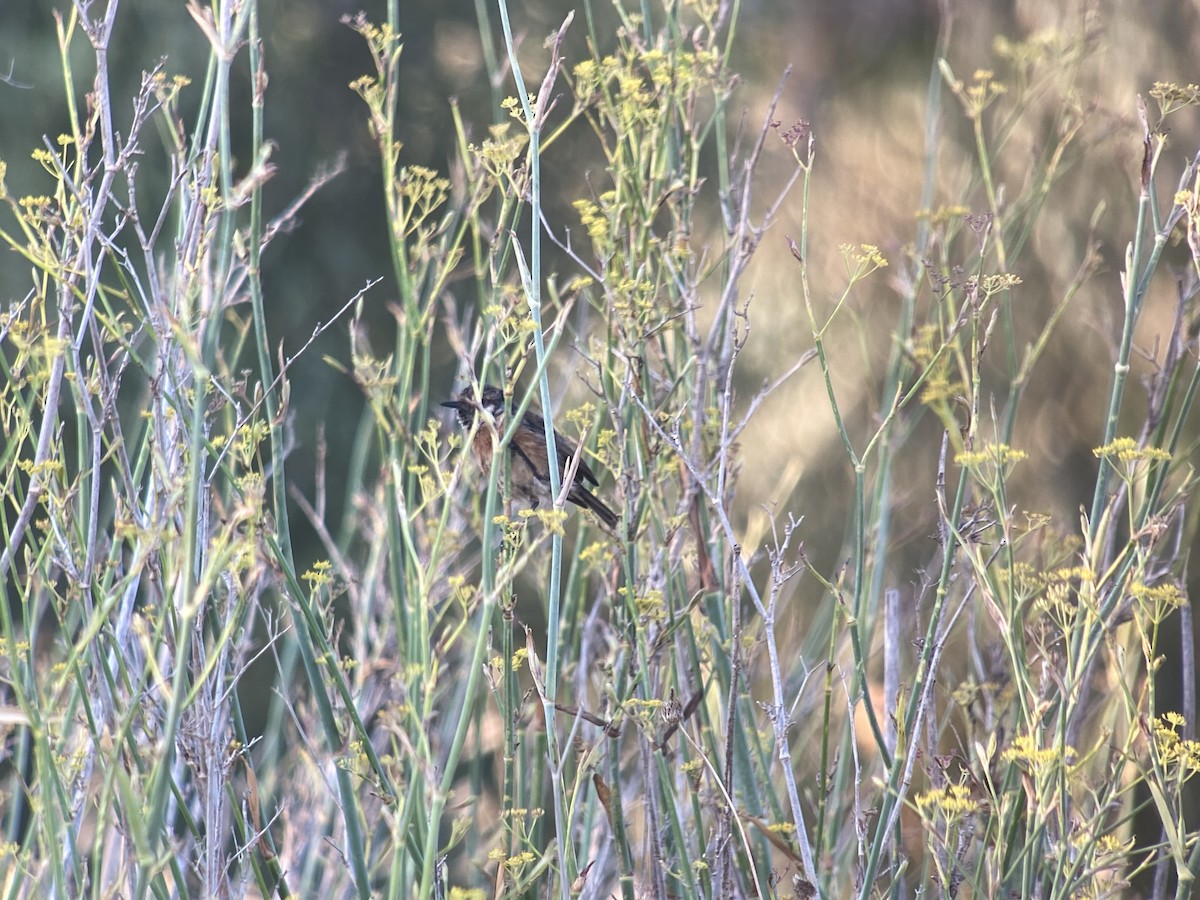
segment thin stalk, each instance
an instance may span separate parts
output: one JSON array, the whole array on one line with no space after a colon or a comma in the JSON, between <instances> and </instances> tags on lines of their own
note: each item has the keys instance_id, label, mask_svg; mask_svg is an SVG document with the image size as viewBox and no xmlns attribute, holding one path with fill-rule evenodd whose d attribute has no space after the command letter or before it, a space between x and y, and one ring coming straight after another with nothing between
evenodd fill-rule
<instances>
[{"instance_id":1,"label":"thin stalk","mask_svg":"<svg viewBox=\"0 0 1200 900\"><path fill-rule=\"evenodd\" d=\"M527 126L529 139L530 205L531 220L529 272L525 282L526 297L530 313L542 408L550 492L559 510L560 480L547 367L547 353L543 335L541 289L541 166L540 141L542 126L551 102L551 92L559 63L558 45L573 16L569 15L560 30L552 54L550 68L537 99L538 109L533 109L516 53L506 0L497 0L509 63ZM545 680L542 701L550 766L559 866L560 891L564 900L570 896L570 886L579 875L570 837L562 769L564 761L559 752L555 714L559 665L562 541L561 529L554 528L551 537L551 557L548 584L548 620Z\"/></svg>"}]
</instances>

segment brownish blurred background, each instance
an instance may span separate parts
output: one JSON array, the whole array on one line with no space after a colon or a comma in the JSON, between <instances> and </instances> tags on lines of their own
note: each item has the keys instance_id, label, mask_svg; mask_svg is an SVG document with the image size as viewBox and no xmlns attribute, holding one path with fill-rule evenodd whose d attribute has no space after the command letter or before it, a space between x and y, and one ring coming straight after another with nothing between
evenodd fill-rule
<instances>
[{"instance_id":1,"label":"brownish blurred background","mask_svg":"<svg viewBox=\"0 0 1200 900\"><path fill-rule=\"evenodd\" d=\"M742 2L732 64L745 80L732 108L755 131L786 66L792 69L777 116L785 125L802 118L812 123L818 156L812 188L810 261L817 300L835 298L845 281L838 245L868 241L896 260L913 241L924 167L927 92L938 29L951 26L949 62L957 77L968 81L976 69L1002 68L993 48L998 35L1015 41L1057 30L1086 37L1086 53L1078 62L1078 102L1086 119L1062 179L1052 190L1029 247L1014 267L1024 282L1014 299L1022 337L1036 334L1083 258L1092 216L1104 265L1075 300L1036 373L1017 429L1036 465L1022 468L1040 508L1074 519L1087 496L1108 388L1120 303L1119 273L1132 226L1140 150L1134 99L1157 81L1199 81L1200 17L1191 2L980 2L939 4L933 0L851 0L840 2ZM370 278L385 278L367 299L369 331L378 349L389 345L393 326L386 307L394 294L379 187L378 160L364 125L364 107L346 85L370 67L362 40L339 20L362 9L377 22L384 17L383 4L327 0L261 0L267 71L266 135L277 144L278 173L267 189L268 208L278 210L299 192L315 169L345 153L348 169L303 210L299 227L272 245L264 260L269 314L275 339L294 349ZM476 139L505 114L496 105L513 87L489 84L475 5L466 0L401 2L406 89L401 97L405 162L445 171L454 146L448 99L456 96ZM750 547L766 522L761 504L780 503L799 512L830 511L829 545L812 535L813 551L837 552L850 477L814 365L768 403L746 434L741 496ZM12 71L0 90L0 149L14 193L37 193L48 185L28 154L64 128L65 110L52 11L66 2L6 0L0 8L0 71ZM743 397L813 346L785 236L799 229L799 193L784 206L745 283L753 334L742 361ZM879 378L892 342L900 266L894 266L856 293L846 311L847 327L834 334L836 386L854 434L864 438L878 405ZM202 80L207 49L182 0L124 0L114 40L114 97L132 96L142 72L165 56L167 71ZM305 491L311 481L315 422L327 424L334 461L344 455L362 406L351 381L321 360L347 357L347 328L325 333L291 371L298 444L289 472ZM577 225L568 203L586 192L581 180L604 173L585 140L567 140L547 154L544 164L550 221ZM944 91L938 187L933 204L962 203L973 165L970 126ZM544 39L575 4L564 2L511 3L529 71L541 73ZM997 177L1015 194L1045 139L1036 121L1012 134L997 164ZM1169 278L1160 278L1140 338L1149 353L1170 319L1174 292ZM792 161L781 143L771 140L758 182L760 210L786 178ZM1167 159L1179 164L1199 147L1197 117L1192 109L1173 119ZM11 254L0 261L0 302L6 307L29 290L28 266ZM921 501L929 521L918 515L897 525L922 546L933 528L932 504ZM927 495L934 474L924 461L897 488ZM89 56L81 38L74 47L79 91L87 88ZM567 41L567 59L579 59L584 31L578 20ZM447 347L437 374L450 392L455 364ZM249 80L242 64L234 87L244 101ZM964 198L977 211L984 209L979 195ZM1130 394L1131 423L1141 396ZM479 2L496 26L496 10Z\"/></svg>"}]
</instances>

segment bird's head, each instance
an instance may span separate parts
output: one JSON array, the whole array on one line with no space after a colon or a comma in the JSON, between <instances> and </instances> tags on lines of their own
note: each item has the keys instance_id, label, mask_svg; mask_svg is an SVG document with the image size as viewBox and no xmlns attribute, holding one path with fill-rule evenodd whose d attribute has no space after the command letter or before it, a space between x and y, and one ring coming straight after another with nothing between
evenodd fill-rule
<instances>
[{"instance_id":1,"label":"bird's head","mask_svg":"<svg viewBox=\"0 0 1200 900\"><path fill-rule=\"evenodd\" d=\"M487 384L482 386L477 400L473 389L469 387L453 400L440 403L444 407L454 409L459 425L465 429L470 428L477 413L480 409L486 410L500 427L506 411L506 406L503 391L494 385Z\"/></svg>"}]
</instances>

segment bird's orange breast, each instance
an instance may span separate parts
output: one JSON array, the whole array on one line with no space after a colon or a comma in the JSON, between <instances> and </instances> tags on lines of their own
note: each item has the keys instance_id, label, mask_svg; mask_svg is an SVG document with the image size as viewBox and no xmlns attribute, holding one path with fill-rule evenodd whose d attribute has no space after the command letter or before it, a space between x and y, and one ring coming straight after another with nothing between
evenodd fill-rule
<instances>
[{"instance_id":1,"label":"bird's orange breast","mask_svg":"<svg viewBox=\"0 0 1200 900\"><path fill-rule=\"evenodd\" d=\"M493 452L493 439L490 429L482 426L477 429L472 448L473 453L478 461L485 476L490 474Z\"/></svg>"}]
</instances>

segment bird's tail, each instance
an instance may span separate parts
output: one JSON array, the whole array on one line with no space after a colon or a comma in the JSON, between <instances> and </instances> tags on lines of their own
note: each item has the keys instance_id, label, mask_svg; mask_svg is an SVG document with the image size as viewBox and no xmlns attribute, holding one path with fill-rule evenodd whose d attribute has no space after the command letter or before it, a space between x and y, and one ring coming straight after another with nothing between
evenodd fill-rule
<instances>
[{"instance_id":1,"label":"bird's tail","mask_svg":"<svg viewBox=\"0 0 1200 900\"><path fill-rule=\"evenodd\" d=\"M580 506L591 510L610 528L615 528L619 520L618 515L595 495L581 485L577 484L569 492L568 499Z\"/></svg>"}]
</instances>

